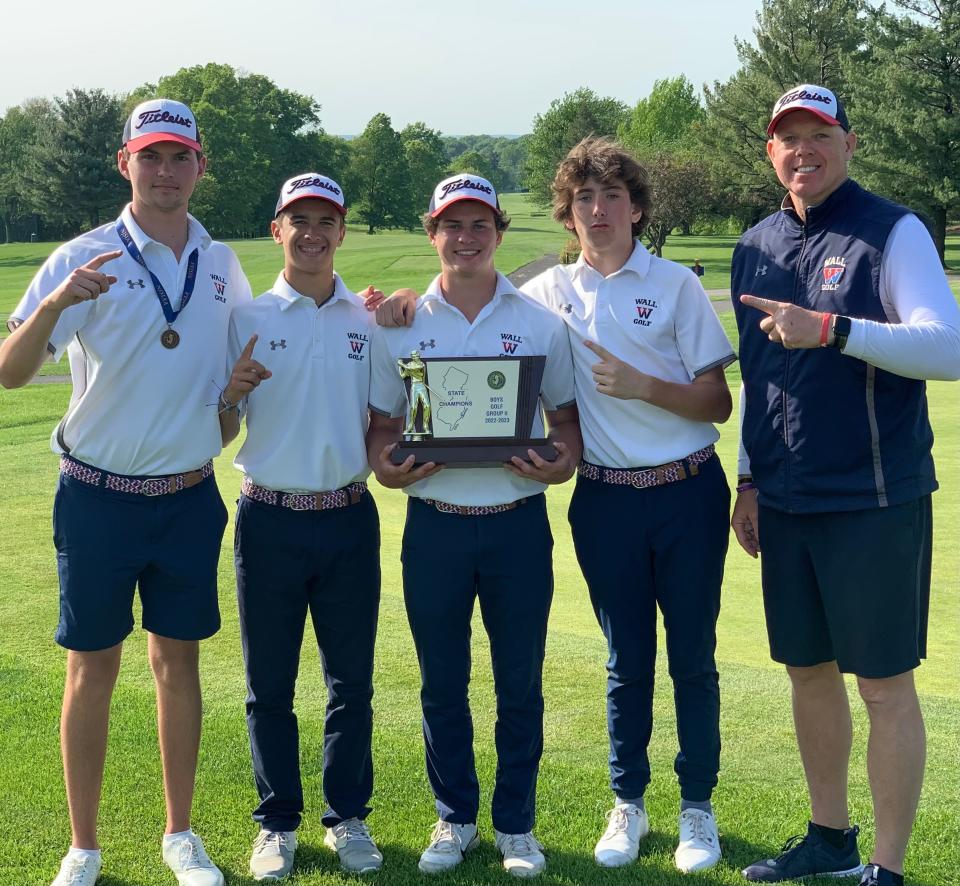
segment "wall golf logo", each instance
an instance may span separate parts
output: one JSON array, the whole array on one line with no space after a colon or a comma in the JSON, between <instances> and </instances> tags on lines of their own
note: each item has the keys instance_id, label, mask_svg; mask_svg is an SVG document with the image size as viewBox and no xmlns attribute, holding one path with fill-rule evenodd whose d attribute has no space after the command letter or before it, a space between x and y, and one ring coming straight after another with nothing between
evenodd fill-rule
<instances>
[{"instance_id":1,"label":"wall golf logo","mask_svg":"<svg viewBox=\"0 0 960 886\"><path fill-rule=\"evenodd\" d=\"M634 325L649 327L652 323L651 318L654 312L658 307L657 301L653 299L643 298L635 298L635 304L638 315L633 321Z\"/></svg>"},{"instance_id":2,"label":"wall golf logo","mask_svg":"<svg viewBox=\"0 0 960 886\"><path fill-rule=\"evenodd\" d=\"M226 279L216 274L211 273L210 276L216 291L215 296L216 300L223 303L226 303L225 290L227 283Z\"/></svg>"},{"instance_id":3,"label":"wall golf logo","mask_svg":"<svg viewBox=\"0 0 960 886\"><path fill-rule=\"evenodd\" d=\"M501 333L501 339L505 355L512 355L516 353L518 347L523 344L523 339L521 336L510 333Z\"/></svg>"},{"instance_id":4,"label":"wall golf logo","mask_svg":"<svg viewBox=\"0 0 960 886\"><path fill-rule=\"evenodd\" d=\"M845 272L845 257L841 256L827 257L822 270L823 276L823 282L821 287L821 291L835 291L838 289Z\"/></svg>"},{"instance_id":5,"label":"wall golf logo","mask_svg":"<svg viewBox=\"0 0 960 886\"><path fill-rule=\"evenodd\" d=\"M362 361L365 359L364 349L369 340L366 334L358 332L347 332L347 338L350 350L347 353L348 358L353 360Z\"/></svg>"}]
</instances>

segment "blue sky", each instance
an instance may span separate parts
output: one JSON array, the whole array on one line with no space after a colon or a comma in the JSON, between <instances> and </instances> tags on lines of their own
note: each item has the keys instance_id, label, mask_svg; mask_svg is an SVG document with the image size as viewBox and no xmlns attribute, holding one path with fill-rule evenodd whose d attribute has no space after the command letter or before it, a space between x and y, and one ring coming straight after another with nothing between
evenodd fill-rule
<instances>
[{"instance_id":1,"label":"blue sky","mask_svg":"<svg viewBox=\"0 0 960 886\"><path fill-rule=\"evenodd\" d=\"M334 0L297 4L259 0L191 0L120 3L35 0L5 4L0 111L34 96L53 97L75 87L123 92L187 66L214 61L266 75L280 86L314 96L321 103L323 128L337 134L358 134L373 114L386 111L397 128L419 119L447 134L529 132L534 115L545 110L554 99L583 85L631 104L648 94L655 80L685 73L695 85L728 78L737 68L734 37L750 38L760 0L647 2L643 0L595 0L415 2L408 0Z\"/></svg>"}]
</instances>

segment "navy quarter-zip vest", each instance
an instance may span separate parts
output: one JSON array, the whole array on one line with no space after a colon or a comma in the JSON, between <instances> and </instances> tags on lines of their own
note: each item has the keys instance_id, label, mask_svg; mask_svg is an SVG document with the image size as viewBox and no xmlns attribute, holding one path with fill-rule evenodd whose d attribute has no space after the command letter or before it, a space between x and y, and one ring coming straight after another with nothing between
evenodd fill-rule
<instances>
[{"instance_id":1,"label":"navy quarter-zip vest","mask_svg":"<svg viewBox=\"0 0 960 886\"><path fill-rule=\"evenodd\" d=\"M895 223L910 211L875 195L848 179L820 205L807 210L805 223L791 210L779 210L745 233L735 249L731 274L731 293L740 335L740 360L746 399L742 436L761 504L790 513L811 513L885 507L919 498L937 488L931 451L933 434L928 420L925 383L884 371L832 348L788 349L770 341L759 325L765 314L741 304L738 296L746 293L822 311L888 323L880 297L881 263L886 242Z\"/></svg>"}]
</instances>

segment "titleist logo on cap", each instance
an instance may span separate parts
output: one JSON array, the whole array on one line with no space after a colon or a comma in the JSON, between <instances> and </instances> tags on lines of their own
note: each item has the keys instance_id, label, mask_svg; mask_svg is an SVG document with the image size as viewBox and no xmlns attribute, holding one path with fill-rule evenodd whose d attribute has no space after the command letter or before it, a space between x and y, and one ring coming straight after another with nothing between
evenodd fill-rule
<instances>
[{"instance_id":1,"label":"titleist logo on cap","mask_svg":"<svg viewBox=\"0 0 960 886\"><path fill-rule=\"evenodd\" d=\"M337 195L341 195L341 190L331 182L319 178L305 177L289 182L289 188L285 193L290 194L303 188L314 187L327 190Z\"/></svg>"},{"instance_id":2,"label":"titleist logo on cap","mask_svg":"<svg viewBox=\"0 0 960 886\"><path fill-rule=\"evenodd\" d=\"M827 105L831 105L835 102L832 97L814 92L810 92L804 89L798 89L787 93L780 98L775 108L774 113L776 113L787 104L796 101L813 101L822 103Z\"/></svg>"},{"instance_id":3,"label":"titleist logo on cap","mask_svg":"<svg viewBox=\"0 0 960 886\"><path fill-rule=\"evenodd\" d=\"M452 193L465 189L470 189L480 191L488 195L493 193L493 189L487 185L467 179L460 178L453 181L441 184L443 193L440 199L445 199Z\"/></svg>"},{"instance_id":4,"label":"titleist logo on cap","mask_svg":"<svg viewBox=\"0 0 960 886\"><path fill-rule=\"evenodd\" d=\"M144 111L137 116L139 121L134 128L138 130L145 125L161 122L183 126L191 130L193 126L193 121L178 114L172 114L167 111L161 110Z\"/></svg>"}]
</instances>

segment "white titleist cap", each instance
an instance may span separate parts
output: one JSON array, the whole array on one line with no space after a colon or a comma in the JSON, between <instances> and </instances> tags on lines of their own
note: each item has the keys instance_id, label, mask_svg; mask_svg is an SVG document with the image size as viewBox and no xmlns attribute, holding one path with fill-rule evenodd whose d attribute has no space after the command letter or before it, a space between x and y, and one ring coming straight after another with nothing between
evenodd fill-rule
<instances>
[{"instance_id":1,"label":"white titleist cap","mask_svg":"<svg viewBox=\"0 0 960 886\"><path fill-rule=\"evenodd\" d=\"M429 215L435 218L451 205L462 200L474 200L485 204L491 208L498 216L502 215L495 189L489 181L479 176L468 173L461 173L449 177L440 182L436 187L430 202Z\"/></svg>"},{"instance_id":2,"label":"white titleist cap","mask_svg":"<svg viewBox=\"0 0 960 886\"><path fill-rule=\"evenodd\" d=\"M202 151L200 138L194 114L187 105L177 101L162 98L149 100L140 104L133 110L124 127L123 136L123 145L131 152L137 152L156 142L172 141L181 143L196 151Z\"/></svg>"},{"instance_id":3,"label":"white titleist cap","mask_svg":"<svg viewBox=\"0 0 960 886\"><path fill-rule=\"evenodd\" d=\"M791 89L779 98L775 104L767 130L768 136L772 136L780 119L788 113L799 110L804 110L814 114L831 125L839 125L845 131L849 131L849 125L846 114L840 102L833 92L824 87L810 84L804 84Z\"/></svg>"},{"instance_id":4,"label":"white titleist cap","mask_svg":"<svg viewBox=\"0 0 960 886\"><path fill-rule=\"evenodd\" d=\"M276 205L275 216L296 201L307 198L321 199L333 204L343 216L347 214L342 190L338 184L330 178L313 172L307 172L293 177L284 183Z\"/></svg>"}]
</instances>

